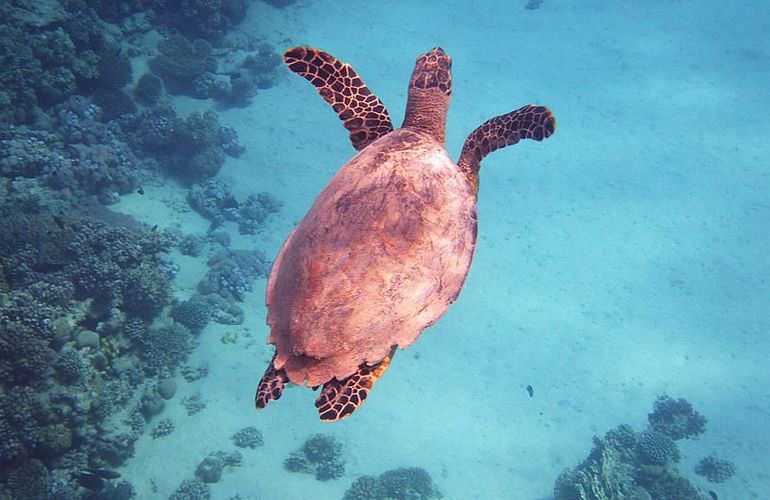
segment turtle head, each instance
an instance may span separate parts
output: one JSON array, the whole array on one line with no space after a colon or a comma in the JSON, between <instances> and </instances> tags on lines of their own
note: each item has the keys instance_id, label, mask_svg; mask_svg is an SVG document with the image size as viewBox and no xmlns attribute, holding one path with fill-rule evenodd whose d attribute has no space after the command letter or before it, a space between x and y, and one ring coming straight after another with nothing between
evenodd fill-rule
<instances>
[{"instance_id":1,"label":"turtle head","mask_svg":"<svg viewBox=\"0 0 770 500\"><path fill-rule=\"evenodd\" d=\"M409 85L407 105L404 122L402 127L420 129L433 135L439 142L443 143L445 138L445 124L452 87L451 74L451 58L438 46L428 52L419 56L416 61Z\"/></svg>"},{"instance_id":2,"label":"turtle head","mask_svg":"<svg viewBox=\"0 0 770 500\"><path fill-rule=\"evenodd\" d=\"M436 89L448 96L451 94L451 58L440 47L436 47L417 58L410 82L410 91L413 89Z\"/></svg>"}]
</instances>

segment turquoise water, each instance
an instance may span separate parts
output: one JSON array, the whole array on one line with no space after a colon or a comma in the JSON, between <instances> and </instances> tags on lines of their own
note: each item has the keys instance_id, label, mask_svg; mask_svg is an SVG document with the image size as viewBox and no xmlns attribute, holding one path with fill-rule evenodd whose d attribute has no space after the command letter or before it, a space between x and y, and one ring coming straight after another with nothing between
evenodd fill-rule
<instances>
[{"instance_id":1,"label":"turquoise water","mask_svg":"<svg viewBox=\"0 0 770 500\"><path fill-rule=\"evenodd\" d=\"M131 456L117 465L88 464L117 471L133 486L136 498L168 498L211 452L239 450L241 464L224 466L221 477L207 486L213 499L341 499L357 479L400 468L419 467L429 474L437 491L450 499L580 499L580 489L553 488L565 468L592 474L608 498L769 498L770 400L767 365L770 354L770 167L770 94L768 89L770 4L760 1L627 0L440 2L303 0L282 8L251 0L245 19L230 29L229 36L249 36L268 43L278 52L295 45L316 46L351 64L387 107L396 127L403 119L407 86L416 56L440 45L453 58L453 93L447 124L446 151L456 161L466 136L485 120L531 103L548 106L557 118L556 134L542 142L525 141L488 155L480 171L478 244L468 278L456 303L407 350L399 352L362 407L341 423L319 422L313 403L318 394L306 388L292 388L261 412L253 408L254 389L274 352L267 339L264 275L241 298L242 324L209 323L197 337L186 366L207 366L206 377L187 382L179 369L166 377L176 380L177 391L149 421ZM246 152L226 159L216 176L238 200L265 191L282 204L254 234L240 234L233 221L220 224L235 250L261 250L269 261L336 171L355 153L339 120L307 82L279 66L274 82L241 106L222 106L214 100L172 95L170 102L180 115L216 108L220 124L234 128ZM680 458L646 463L638 443L629 446L633 456L588 473L593 438L626 423L640 442L656 427L647 421L657 397L685 398L707 421L700 435L675 439ZM162 172L142 177L143 194L125 192L111 209L163 230L205 236L210 222L186 207L187 186ZM341 446L336 463L345 463L340 477L319 481L313 473L287 471L286 459L316 433L332 436ZM173 249L169 257L178 269L170 293L178 300L188 300L207 271L207 253L194 257ZM732 463L735 474L721 482L708 481L695 467L708 455ZM265 442L255 448L237 448L230 436L246 426L256 426ZM418 473L412 471L398 498L430 498ZM127 425L118 413L107 423L91 426L96 433L118 432ZM174 423L172 433L153 439L149 432L164 418ZM198 394L206 408L189 416L183 401ZM135 82L151 52L132 56ZM150 30L140 42L152 48L161 34ZM2 480L20 465L3 462ZM59 459L43 461L54 475ZM92 494L80 484L77 496Z\"/></svg>"}]
</instances>

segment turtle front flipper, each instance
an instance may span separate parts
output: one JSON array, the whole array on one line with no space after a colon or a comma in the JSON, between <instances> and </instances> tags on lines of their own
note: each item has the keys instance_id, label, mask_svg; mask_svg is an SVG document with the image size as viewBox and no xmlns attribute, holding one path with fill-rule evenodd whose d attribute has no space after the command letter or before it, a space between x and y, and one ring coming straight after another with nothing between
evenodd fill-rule
<instances>
[{"instance_id":1,"label":"turtle front flipper","mask_svg":"<svg viewBox=\"0 0 770 500\"><path fill-rule=\"evenodd\" d=\"M552 135L555 130L555 119L551 111L543 106L528 105L509 113L495 117L485 122L470 134L466 140L458 163L459 167L475 182L479 169L481 160L488 154L500 148L517 143L522 139L531 139L540 141Z\"/></svg>"},{"instance_id":2,"label":"turtle front flipper","mask_svg":"<svg viewBox=\"0 0 770 500\"><path fill-rule=\"evenodd\" d=\"M258 409L262 409L272 400L276 400L280 398L284 389L285 385L289 380L286 372L282 369L276 370L274 366L275 354L259 383L255 399L255 404Z\"/></svg>"},{"instance_id":3,"label":"turtle front flipper","mask_svg":"<svg viewBox=\"0 0 770 500\"><path fill-rule=\"evenodd\" d=\"M391 356L388 356L378 363L374 365L363 364L359 366L358 371L349 377L341 381L334 379L324 384L320 394L315 403L321 420L328 421L336 421L347 417L363 404L375 382L381 377L390 364Z\"/></svg>"},{"instance_id":4,"label":"turtle front flipper","mask_svg":"<svg viewBox=\"0 0 770 500\"><path fill-rule=\"evenodd\" d=\"M312 83L326 102L331 105L350 133L350 139L355 149L359 151L378 138L392 131L393 127L386 107L367 87L351 66L340 61L327 52L308 47L295 47L284 52L284 60L289 69Z\"/></svg>"}]
</instances>

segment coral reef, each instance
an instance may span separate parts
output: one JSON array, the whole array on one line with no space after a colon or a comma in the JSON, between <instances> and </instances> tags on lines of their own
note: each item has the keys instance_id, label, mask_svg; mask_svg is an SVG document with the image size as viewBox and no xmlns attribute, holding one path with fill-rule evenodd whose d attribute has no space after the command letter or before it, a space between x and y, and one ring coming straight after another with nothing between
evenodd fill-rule
<instances>
[{"instance_id":1,"label":"coral reef","mask_svg":"<svg viewBox=\"0 0 770 500\"><path fill-rule=\"evenodd\" d=\"M386 498L405 499L416 499L425 500L433 498L439 498L442 496L438 491L434 485L430 474L422 468L412 467L387 471L379 476L378 482L383 491Z\"/></svg>"},{"instance_id":2,"label":"coral reef","mask_svg":"<svg viewBox=\"0 0 770 500\"><path fill-rule=\"evenodd\" d=\"M248 4L246 0L167 0L166 9L170 14L167 19L174 27L191 36L202 37L215 42L220 40L227 31L242 21L247 12Z\"/></svg>"},{"instance_id":3,"label":"coral reef","mask_svg":"<svg viewBox=\"0 0 770 500\"><path fill-rule=\"evenodd\" d=\"M107 121L115 120L124 115L135 113L138 109L130 96L121 90L115 89L96 89L91 96L91 100L98 106L102 113L102 117Z\"/></svg>"},{"instance_id":4,"label":"coral reef","mask_svg":"<svg viewBox=\"0 0 770 500\"><path fill-rule=\"evenodd\" d=\"M159 421L157 425L152 429L151 433L150 433L153 439L157 439L161 437L166 436L170 434L174 431L175 427L173 423L170 419L166 418Z\"/></svg>"},{"instance_id":5,"label":"coral reef","mask_svg":"<svg viewBox=\"0 0 770 500\"><path fill-rule=\"evenodd\" d=\"M194 235L183 235L178 244L179 251L184 255L195 257L200 256L204 249L206 244L206 238Z\"/></svg>"},{"instance_id":6,"label":"coral reef","mask_svg":"<svg viewBox=\"0 0 770 500\"><path fill-rule=\"evenodd\" d=\"M278 75L277 69L280 67L282 61L281 57L270 44L265 43L261 43L257 48L256 54L251 54L244 59L243 66L248 72L254 81L257 88L264 89L274 86Z\"/></svg>"},{"instance_id":7,"label":"coral reef","mask_svg":"<svg viewBox=\"0 0 770 500\"><path fill-rule=\"evenodd\" d=\"M127 144L121 141L104 120L100 108L81 96L71 96L52 110L55 115L55 132L24 127L0 127L0 150L3 154L0 163L0 174L12 177L37 177L40 183L57 190L95 195L103 202L113 202L119 194L125 194L134 190L138 184L138 178L145 165L137 159Z\"/></svg>"},{"instance_id":8,"label":"coral reef","mask_svg":"<svg viewBox=\"0 0 770 500\"><path fill-rule=\"evenodd\" d=\"M647 486L648 497L657 500L704 500L705 496L698 491L686 478L670 474L663 474L657 478L655 482Z\"/></svg>"},{"instance_id":9,"label":"coral reef","mask_svg":"<svg viewBox=\"0 0 770 500\"><path fill-rule=\"evenodd\" d=\"M209 485L197 478L193 479L184 480L176 490L172 494L169 498L169 500L207 500L211 498L211 493Z\"/></svg>"},{"instance_id":10,"label":"coral reef","mask_svg":"<svg viewBox=\"0 0 770 500\"><path fill-rule=\"evenodd\" d=\"M244 151L237 140L237 136L231 129L220 126L216 112L193 113L182 120L173 109L167 106L158 106L125 116L120 119L120 127L134 150L140 155L153 157L164 169L186 184L191 184L202 181L216 175L224 163L225 154L239 155Z\"/></svg>"},{"instance_id":11,"label":"coral reef","mask_svg":"<svg viewBox=\"0 0 770 500\"><path fill-rule=\"evenodd\" d=\"M196 468L195 474L197 478L206 483L213 483L218 482L221 478L224 468L228 466L240 466L242 459L240 452L227 452L219 451L211 453L200 462Z\"/></svg>"},{"instance_id":12,"label":"coral reef","mask_svg":"<svg viewBox=\"0 0 770 500\"><path fill-rule=\"evenodd\" d=\"M237 133L234 128L225 126L219 126L219 143L225 153L232 157L240 157L245 151L245 147L239 142Z\"/></svg>"},{"instance_id":13,"label":"coral reef","mask_svg":"<svg viewBox=\"0 0 770 500\"><path fill-rule=\"evenodd\" d=\"M198 285L198 291L204 295L215 294L227 300L243 301L245 294L252 289L252 284L257 277L265 277L270 266L262 252L254 250L220 250L208 260L209 270Z\"/></svg>"},{"instance_id":14,"label":"coral reef","mask_svg":"<svg viewBox=\"0 0 770 500\"><path fill-rule=\"evenodd\" d=\"M188 194L188 202L192 208L204 217L211 221L212 227L216 227L227 221L237 222L240 234L255 234L264 227L267 217L271 214L280 211L281 203L269 194L265 192L248 196L244 202L238 202L223 183L214 179L210 179L203 183L194 184Z\"/></svg>"},{"instance_id":15,"label":"coral reef","mask_svg":"<svg viewBox=\"0 0 770 500\"><path fill-rule=\"evenodd\" d=\"M342 455L342 445L332 436L317 434L308 438L300 449L292 453L284 462L284 468L291 472L314 473L318 481L325 481L342 477L345 471Z\"/></svg>"},{"instance_id":16,"label":"coral reef","mask_svg":"<svg viewBox=\"0 0 770 500\"><path fill-rule=\"evenodd\" d=\"M9 384L21 384L33 386L38 386L44 381L50 372L50 366L56 356L55 351L50 346L50 332L38 329L33 325L25 324L24 318L13 318L13 311L5 304L0 310L0 372L3 376L3 381ZM27 294L19 293L12 297L20 302L28 298L33 305L35 303Z\"/></svg>"},{"instance_id":17,"label":"coral reef","mask_svg":"<svg viewBox=\"0 0 770 500\"><path fill-rule=\"evenodd\" d=\"M143 262L125 273L122 294L122 309L131 315L149 320L156 316L168 301L170 294L170 284L168 280L158 279L158 263Z\"/></svg>"},{"instance_id":18,"label":"coral reef","mask_svg":"<svg viewBox=\"0 0 770 500\"><path fill-rule=\"evenodd\" d=\"M198 77L208 72L215 72L217 68L217 62L212 53L212 45L205 40L197 39L191 41L181 34L176 34L158 42L158 55L149 61L149 67L156 75L162 78L167 90L173 94L185 93L189 95L193 94L192 82Z\"/></svg>"},{"instance_id":19,"label":"coral reef","mask_svg":"<svg viewBox=\"0 0 770 500\"><path fill-rule=\"evenodd\" d=\"M649 430L640 434L638 440L638 456L640 461L645 464L662 465L668 463L678 462L680 458L679 450L674 440L659 432L653 430Z\"/></svg>"},{"instance_id":20,"label":"coral reef","mask_svg":"<svg viewBox=\"0 0 770 500\"><path fill-rule=\"evenodd\" d=\"M206 408L206 404L203 400L200 394L197 393L183 398L182 403L185 408L189 417L201 411Z\"/></svg>"},{"instance_id":21,"label":"coral reef","mask_svg":"<svg viewBox=\"0 0 770 500\"><path fill-rule=\"evenodd\" d=\"M208 456L201 461L196 468L195 475L201 480L206 483L214 483L220 480L224 466L223 461L213 456Z\"/></svg>"},{"instance_id":22,"label":"coral reef","mask_svg":"<svg viewBox=\"0 0 770 500\"><path fill-rule=\"evenodd\" d=\"M244 202L240 204L238 212L238 229L241 234L255 234L263 227L268 216L272 213L278 212L281 206L280 202L267 193L262 192L256 195L250 195Z\"/></svg>"},{"instance_id":23,"label":"coral reef","mask_svg":"<svg viewBox=\"0 0 770 500\"><path fill-rule=\"evenodd\" d=\"M176 383L173 378L166 378L159 381L156 388L158 394L162 399L167 400L171 400L176 392Z\"/></svg>"},{"instance_id":24,"label":"coral reef","mask_svg":"<svg viewBox=\"0 0 770 500\"><path fill-rule=\"evenodd\" d=\"M300 450L291 453L284 461L284 469L290 472L298 472L311 474L314 473L315 469L312 464L308 461L303 452Z\"/></svg>"},{"instance_id":25,"label":"coral reef","mask_svg":"<svg viewBox=\"0 0 770 500\"><path fill-rule=\"evenodd\" d=\"M137 352L144 362L144 370L151 374L159 374L167 372L171 372L183 362L194 346L194 339L191 331L181 324L173 324L156 328L147 328L137 333L133 333L130 339Z\"/></svg>"},{"instance_id":26,"label":"coral reef","mask_svg":"<svg viewBox=\"0 0 770 500\"><path fill-rule=\"evenodd\" d=\"M6 482L6 487L9 498L28 499L32 499L45 498L48 489L49 477L49 471L41 461L36 459L32 459L11 472L10 473Z\"/></svg>"},{"instance_id":27,"label":"coral reef","mask_svg":"<svg viewBox=\"0 0 770 500\"><path fill-rule=\"evenodd\" d=\"M675 400L665 395L658 397L654 404L654 411L648 415L648 420L652 429L674 440L696 437L704 432L707 419L695 411L690 403L682 398Z\"/></svg>"},{"instance_id":28,"label":"coral reef","mask_svg":"<svg viewBox=\"0 0 770 500\"><path fill-rule=\"evenodd\" d=\"M574 469L567 469L557 478L554 488L554 500L607 500L615 498L628 498L634 488L633 483L632 467L619 459L617 450L605 441L595 438L594 447L587 460Z\"/></svg>"},{"instance_id":29,"label":"coral reef","mask_svg":"<svg viewBox=\"0 0 770 500\"><path fill-rule=\"evenodd\" d=\"M700 460L696 466L695 469L696 474L703 476L709 481L715 483L720 483L725 481L730 478L735 474L736 470L735 466L732 462L712 456L708 456Z\"/></svg>"},{"instance_id":30,"label":"coral reef","mask_svg":"<svg viewBox=\"0 0 770 500\"><path fill-rule=\"evenodd\" d=\"M344 500L426 500L444 497L434 484L430 474L422 468L409 467L386 471L378 477L370 476L361 476L354 481L344 495Z\"/></svg>"},{"instance_id":31,"label":"coral reef","mask_svg":"<svg viewBox=\"0 0 770 500\"><path fill-rule=\"evenodd\" d=\"M94 11L84 2L73 0L59 2L50 0L42 3L28 2L15 2L13 7L3 7L0 16L5 22L0 27L0 74L0 94L7 105L7 118L16 124L41 122L44 113L76 92L88 95L97 90L118 90L131 80L131 65L126 53L120 50L120 42Z\"/></svg>"},{"instance_id":32,"label":"coral reef","mask_svg":"<svg viewBox=\"0 0 770 500\"><path fill-rule=\"evenodd\" d=\"M170 315L176 322L188 327L192 333L199 333L209 323L211 316L211 308L209 304L199 296L193 296L190 300L182 302L178 302L173 305L171 309Z\"/></svg>"},{"instance_id":33,"label":"coral reef","mask_svg":"<svg viewBox=\"0 0 770 500\"><path fill-rule=\"evenodd\" d=\"M145 73L140 77L135 86L134 91L134 95L139 103L149 106L153 106L157 104L162 94L163 88L162 80L157 76L151 73Z\"/></svg>"},{"instance_id":34,"label":"coral reef","mask_svg":"<svg viewBox=\"0 0 770 500\"><path fill-rule=\"evenodd\" d=\"M663 395L655 401L653 413L649 414L649 427L641 433L636 433L627 425L621 425L605 434L603 439L595 437L593 447L587 458L576 467L563 471L556 480L554 486L554 500L608 500L618 498L643 500L652 498L670 500L701 500L705 497L677 469L675 465L680 459L680 454L675 440L696 436L704 432L706 419L695 411L685 399L674 400Z\"/></svg>"},{"instance_id":35,"label":"coral reef","mask_svg":"<svg viewBox=\"0 0 770 500\"><path fill-rule=\"evenodd\" d=\"M205 377L208 375L208 366L204 365L196 367L195 368L190 366L186 365L182 367L181 372L185 380L190 383Z\"/></svg>"},{"instance_id":36,"label":"coral reef","mask_svg":"<svg viewBox=\"0 0 770 500\"><path fill-rule=\"evenodd\" d=\"M129 500L134 498L135 492L133 486L129 483L125 481L121 481L116 483L110 482L105 482L99 491L89 492L83 496L83 500L101 500L105 499L114 500ZM72 498L70 497L58 497L61 498Z\"/></svg>"},{"instance_id":37,"label":"coral reef","mask_svg":"<svg viewBox=\"0 0 770 500\"><path fill-rule=\"evenodd\" d=\"M148 429L155 438L168 430L167 420L148 427L174 393L167 384L194 344L195 336L211 317L221 321L242 322L243 312L233 301L263 269L247 256L228 256L233 264L219 266L217 277L227 299L214 295L177 304L166 317L175 266L164 256L173 242L166 232L153 230L99 205L114 203L157 176L152 170L162 169L189 184L207 179L220 171L225 155L238 156L244 151L233 128L221 126L214 111L178 117L163 90L193 92L195 77L208 74L226 82L229 90L218 98L244 103L257 87L249 71L216 74L218 56L212 45L245 16L246 0L140 0L122 3L103 0L12 0L0 3L0 232L0 432L0 498L93 499L128 499L134 495L133 487L108 469L131 458L136 440ZM146 53L143 36L152 29L171 36L160 42L150 70L133 84L132 58ZM179 488L174 498L209 498L208 488L193 481ZM263 217L265 200L249 202L245 217ZM220 454L217 459L233 466L241 460L237 454ZM204 375L205 369L187 371L190 380ZM190 399L187 404L200 409L204 403ZM251 222L254 231L262 222Z\"/></svg>"},{"instance_id":38,"label":"coral reef","mask_svg":"<svg viewBox=\"0 0 770 500\"><path fill-rule=\"evenodd\" d=\"M262 434L255 426L251 426L243 428L232 436L232 440L237 447L254 449L263 446L264 443Z\"/></svg>"},{"instance_id":39,"label":"coral reef","mask_svg":"<svg viewBox=\"0 0 770 500\"><path fill-rule=\"evenodd\" d=\"M239 203L222 182L214 179L210 179L202 183L194 184L188 193L187 199L191 207L202 216L211 221L214 226L220 225L227 220L237 220L238 214Z\"/></svg>"},{"instance_id":40,"label":"coral reef","mask_svg":"<svg viewBox=\"0 0 770 500\"><path fill-rule=\"evenodd\" d=\"M378 482L376 477L365 475L357 478L346 491L343 500L380 500L384 498L384 494Z\"/></svg>"},{"instance_id":41,"label":"coral reef","mask_svg":"<svg viewBox=\"0 0 770 500\"><path fill-rule=\"evenodd\" d=\"M85 379L88 375L88 371L80 352L72 347L68 347L61 350L58 354L54 363L54 367L57 378L61 383L66 385L75 384Z\"/></svg>"}]
</instances>

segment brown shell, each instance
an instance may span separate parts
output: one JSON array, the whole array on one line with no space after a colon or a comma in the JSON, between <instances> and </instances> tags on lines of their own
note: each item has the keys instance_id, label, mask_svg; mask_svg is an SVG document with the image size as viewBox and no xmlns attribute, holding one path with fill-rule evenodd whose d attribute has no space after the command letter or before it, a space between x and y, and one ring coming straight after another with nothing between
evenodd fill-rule
<instances>
[{"instance_id":1,"label":"brown shell","mask_svg":"<svg viewBox=\"0 0 770 500\"><path fill-rule=\"evenodd\" d=\"M312 386L320 385L334 378L342 379L353 374L361 363L375 364L388 355L393 346L403 348L413 343L423 330L438 320L456 298L467 275L476 241L476 190L448 156L444 147L429 136L412 130L400 129L380 138L358 154L339 170L283 245L274 263L267 289L268 323L272 330L268 342L276 345L275 367L284 369L292 382Z\"/></svg>"}]
</instances>

